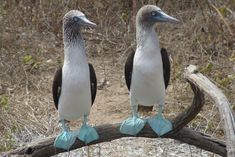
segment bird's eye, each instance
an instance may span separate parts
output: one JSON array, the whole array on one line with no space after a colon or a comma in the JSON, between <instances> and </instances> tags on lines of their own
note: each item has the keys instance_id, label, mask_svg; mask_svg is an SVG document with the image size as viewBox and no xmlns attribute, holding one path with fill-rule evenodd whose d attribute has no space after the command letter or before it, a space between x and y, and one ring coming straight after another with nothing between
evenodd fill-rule
<instances>
[{"instance_id":1,"label":"bird's eye","mask_svg":"<svg viewBox=\"0 0 235 157\"><path fill-rule=\"evenodd\" d=\"M152 11L151 14L151 16L156 16L157 14L157 12L156 11Z\"/></svg>"},{"instance_id":2,"label":"bird's eye","mask_svg":"<svg viewBox=\"0 0 235 157\"><path fill-rule=\"evenodd\" d=\"M73 16L73 21L76 22L78 22L80 19L79 18L75 16L74 18Z\"/></svg>"}]
</instances>

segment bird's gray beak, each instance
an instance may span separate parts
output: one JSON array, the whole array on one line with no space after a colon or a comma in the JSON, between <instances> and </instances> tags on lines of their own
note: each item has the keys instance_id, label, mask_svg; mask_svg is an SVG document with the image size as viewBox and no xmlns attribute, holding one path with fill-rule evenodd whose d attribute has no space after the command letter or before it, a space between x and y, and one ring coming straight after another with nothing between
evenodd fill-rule
<instances>
[{"instance_id":1,"label":"bird's gray beak","mask_svg":"<svg viewBox=\"0 0 235 157\"><path fill-rule=\"evenodd\" d=\"M88 27L92 27L93 28L97 26L97 25L89 20L84 16L82 16L81 18L80 16L81 22L81 24Z\"/></svg>"},{"instance_id":2,"label":"bird's gray beak","mask_svg":"<svg viewBox=\"0 0 235 157\"><path fill-rule=\"evenodd\" d=\"M159 11L159 14L156 18L157 22L166 22L177 23L181 22L179 20L175 18L168 15L162 11Z\"/></svg>"}]
</instances>

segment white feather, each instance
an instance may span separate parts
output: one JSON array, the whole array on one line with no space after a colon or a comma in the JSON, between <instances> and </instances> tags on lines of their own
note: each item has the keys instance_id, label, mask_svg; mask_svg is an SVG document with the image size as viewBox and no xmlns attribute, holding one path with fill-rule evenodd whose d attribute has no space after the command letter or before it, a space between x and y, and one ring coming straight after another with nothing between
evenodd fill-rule
<instances>
[{"instance_id":1,"label":"white feather","mask_svg":"<svg viewBox=\"0 0 235 157\"><path fill-rule=\"evenodd\" d=\"M159 42L156 34L154 30L152 28L152 31L146 32L144 32L144 36L141 37L143 38L142 42L137 48L134 59L133 67L133 71L131 85L131 97L133 96L135 100L136 98L137 103L146 106L151 106L155 104L159 104L164 105L165 99L165 89L163 73L163 68L161 55L159 46Z\"/></svg>"},{"instance_id":2,"label":"white feather","mask_svg":"<svg viewBox=\"0 0 235 157\"><path fill-rule=\"evenodd\" d=\"M70 45L69 47L65 47L65 55L63 68L62 73L62 89L58 107L60 119L73 120L89 114L91 106L91 101L90 80L90 76L88 63L87 58L85 52L85 48L81 45Z\"/></svg>"}]
</instances>

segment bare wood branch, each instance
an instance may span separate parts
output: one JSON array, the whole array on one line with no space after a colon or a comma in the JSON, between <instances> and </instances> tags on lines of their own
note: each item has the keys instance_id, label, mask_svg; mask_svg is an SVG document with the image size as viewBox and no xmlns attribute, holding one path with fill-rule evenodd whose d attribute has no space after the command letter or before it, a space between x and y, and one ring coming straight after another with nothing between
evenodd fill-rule
<instances>
[{"instance_id":1,"label":"bare wood branch","mask_svg":"<svg viewBox=\"0 0 235 157\"><path fill-rule=\"evenodd\" d=\"M226 156L226 146L224 142L215 139L209 136L210 135L203 134L199 132L194 131L188 128L182 128L178 133L165 136L166 138L170 138L178 140L189 144L194 145L200 148L213 152L222 156ZM29 154L33 156L34 157L45 157L57 154L63 152L65 152L65 150L59 149L54 149L53 144L55 137L49 137L51 138L47 138L42 141L38 141L29 145L25 147L20 148L10 152L5 153L6 156L14 154L21 155ZM119 132L120 124L106 124L108 125L104 125L96 127L97 130L100 136L99 140L96 141L89 144L90 145L104 142L108 142L113 140L118 139L125 137L132 137L127 135L122 134ZM137 137L157 138L157 136L156 135L148 125L146 125L144 129L141 131ZM71 149L72 150L83 147L86 145L78 139Z\"/></svg>"},{"instance_id":2,"label":"bare wood branch","mask_svg":"<svg viewBox=\"0 0 235 157\"><path fill-rule=\"evenodd\" d=\"M200 73L197 73L196 70L196 66L192 65L188 66L185 73L185 77L191 82L200 88L207 94L211 97L217 106L219 110L220 116L220 118L224 120L224 129L226 137L227 151L227 153L228 157L235 157L235 122L232 110L230 108L230 104L226 97L218 87L213 84L213 83Z\"/></svg>"},{"instance_id":3,"label":"bare wood branch","mask_svg":"<svg viewBox=\"0 0 235 157\"><path fill-rule=\"evenodd\" d=\"M190 106L173 120L173 130L167 134L162 137L166 138L170 138L178 140L198 147L215 153L223 156L227 155L225 142L213 138L208 135L198 132L197 132L185 127L185 125L191 121L200 111L204 104L204 95L202 91L204 88L200 87L205 85L200 82L198 78L205 77L197 72L194 68L188 67L185 72L185 77L189 82L191 86L194 93L194 98L191 106ZM44 140L40 142L33 143L25 147L19 148L15 150L5 153L5 155L18 154L16 155L30 154L33 156L49 156L57 154L66 151L61 149L54 149L53 144L55 137L51 137ZM131 137L133 136L124 135L119 132L120 124L108 124L104 125L95 127L100 136L99 140L93 142L88 145L90 145L99 143L106 142L125 137ZM137 136L138 137L157 138L157 136L147 124L144 128ZM72 147L71 150L83 147L85 146L84 143L79 140L78 139Z\"/></svg>"}]
</instances>

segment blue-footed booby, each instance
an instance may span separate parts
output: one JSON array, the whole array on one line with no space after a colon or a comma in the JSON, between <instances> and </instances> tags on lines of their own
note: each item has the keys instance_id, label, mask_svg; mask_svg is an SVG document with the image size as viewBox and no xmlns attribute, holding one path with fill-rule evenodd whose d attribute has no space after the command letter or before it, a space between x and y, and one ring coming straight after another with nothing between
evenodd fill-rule
<instances>
[{"instance_id":1,"label":"blue-footed booby","mask_svg":"<svg viewBox=\"0 0 235 157\"><path fill-rule=\"evenodd\" d=\"M165 101L165 89L168 85L170 74L170 65L169 58L165 49L160 49L159 40L156 32L155 31L155 24L159 22L180 22L175 18L170 16L163 12L159 7L152 5L146 5L141 8L138 12L136 18L136 38L137 46L136 51L129 55L125 65L125 75L126 83L130 92L130 99L132 110L132 116L124 121L123 122L120 128L120 132L124 134L136 135L141 131L147 122L156 134L161 136L173 129L170 121L163 118L162 114ZM137 109L139 104L148 107L152 108L153 105L159 105L159 109L158 114L153 117L148 118L147 120L143 119L138 116Z\"/></svg>"},{"instance_id":2,"label":"blue-footed booby","mask_svg":"<svg viewBox=\"0 0 235 157\"><path fill-rule=\"evenodd\" d=\"M56 137L54 144L55 147L64 149L68 150L73 144L77 138L86 143L91 142L99 138L99 137L95 129L87 124L87 117L89 113L96 96L97 84L96 75L93 66L89 63L86 55L85 44L81 31L82 27L95 27L96 24L88 20L83 13L77 10L72 10L65 14L63 21L63 31L64 53L64 62L63 67L58 69L56 73L54 78L52 87L54 103L59 113L59 122L62 128L62 132ZM81 118L82 117L84 118L83 123L80 129L75 131L71 131L69 127L69 121L74 120Z\"/></svg>"}]
</instances>

